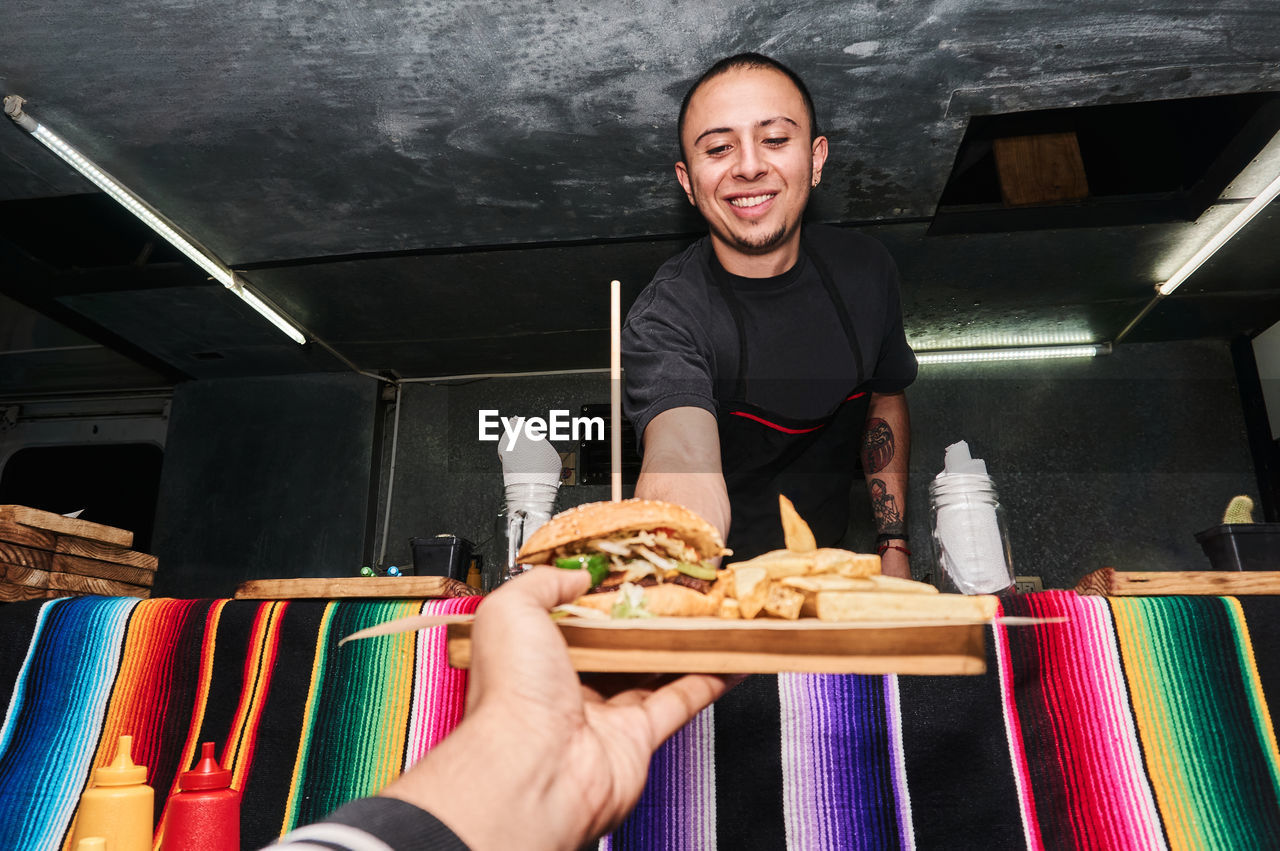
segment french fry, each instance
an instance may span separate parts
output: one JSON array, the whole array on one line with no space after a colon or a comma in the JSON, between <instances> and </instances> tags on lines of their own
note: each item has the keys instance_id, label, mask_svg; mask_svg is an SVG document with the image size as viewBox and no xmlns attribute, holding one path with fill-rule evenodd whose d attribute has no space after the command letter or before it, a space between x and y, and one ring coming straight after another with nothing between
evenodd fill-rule
<instances>
[{"instance_id":1,"label":"french fry","mask_svg":"<svg viewBox=\"0 0 1280 851\"><path fill-rule=\"evenodd\" d=\"M901 578L877 574L866 578L872 584L875 591L905 593L930 594L934 595L939 594L939 590L931 584Z\"/></svg>"},{"instance_id":2,"label":"french fry","mask_svg":"<svg viewBox=\"0 0 1280 851\"><path fill-rule=\"evenodd\" d=\"M836 574L820 574L816 575L786 577L779 580L780 584L805 592L814 593L825 591L876 591L876 585L871 578L855 578L847 577Z\"/></svg>"},{"instance_id":3,"label":"french fry","mask_svg":"<svg viewBox=\"0 0 1280 851\"><path fill-rule=\"evenodd\" d=\"M811 617L826 621L865 622L916 621L939 623L985 621L994 617L998 604L996 597L941 594L930 584L882 575L880 556L833 548L818 548L812 532L785 495L778 497L786 546L728 566L721 581L727 592L719 611L719 617L751 619L763 615L788 619Z\"/></svg>"},{"instance_id":4,"label":"french fry","mask_svg":"<svg viewBox=\"0 0 1280 851\"><path fill-rule=\"evenodd\" d=\"M933 622L974 621L990 620L995 614L998 603L997 597L985 595L969 596L954 594L940 594L936 595L916 594L844 592L819 592L813 596L812 608L819 620L856 622L925 620Z\"/></svg>"},{"instance_id":5,"label":"french fry","mask_svg":"<svg viewBox=\"0 0 1280 851\"><path fill-rule=\"evenodd\" d=\"M880 557L874 554L856 553L846 550L831 548L822 548L815 551L814 573L835 573L851 577L863 577L881 573Z\"/></svg>"},{"instance_id":6,"label":"french fry","mask_svg":"<svg viewBox=\"0 0 1280 851\"><path fill-rule=\"evenodd\" d=\"M881 571L881 558L875 554L850 553L854 558L841 562L834 571L840 575L858 578L880 575Z\"/></svg>"},{"instance_id":7,"label":"french fry","mask_svg":"<svg viewBox=\"0 0 1280 851\"><path fill-rule=\"evenodd\" d=\"M750 561L767 562L783 560L803 559L811 562L814 557L812 553L799 553L785 549L774 550L761 554Z\"/></svg>"},{"instance_id":8,"label":"french fry","mask_svg":"<svg viewBox=\"0 0 1280 851\"><path fill-rule=\"evenodd\" d=\"M771 560L762 564L771 580L779 580L787 577L804 575L812 573L812 559L804 557L799 558Z\"/></svg>"},{"instance_id":9,"label":"french fry","mask_svg":"<svg viewBox=\"0 0 1280 851\"><path fill-rule=\"evenodd\" d=\"M856 554L846 550L831 548L821 548L814 551L814 574L839 573L840 569L853 564L857 558Z\"/></svg>"},{"instance_id":10,"label":"french fry","mask_svg":"<svg viewBox=\"0 0 1280 851\"><path fill-rule=\"evenodd\" d=\"M729 566L733 568L748 566L763 568L771 579L777 579L789 576L803 575L813 572L813 555L809 553L793 553L787 550L775 550L757 557L746 562L742 562Z\"/></svg>"},{"instance_id":11,"label":"french fry","mask_svg":"<svg viewBox=\"0 0 1280 851\"><path fill-rule=\"evenodd\" d=\"M777 617L793 620L798 618L805 600L805 594L801 591L775 582L770 587L766 600L763 607L764 611Z\"/></svg>"},{"instance_id":12,"label":"french fry","mask_svg":"<svg viewBox=\"0 0 1280 851\"><path fill-rule=\"evenodd\" d=\"M754 618L763 607L769 591L769 578L765 568L744 563L733 566L734 574L734 586L741 616L744 620Z\"/></svg>"},{"instance_id":13,"label":"french fry","mask_svg":"<svg viewBox=\"0 0 1280 851\"><path fill-rule=\"evenodd\" d=\"M816 540L809 526L800 516L791 501L783 495L779 493L779 504L785 544L787 550L798 553L811 552L816 549Z\"/></svg>"}]
</instances>

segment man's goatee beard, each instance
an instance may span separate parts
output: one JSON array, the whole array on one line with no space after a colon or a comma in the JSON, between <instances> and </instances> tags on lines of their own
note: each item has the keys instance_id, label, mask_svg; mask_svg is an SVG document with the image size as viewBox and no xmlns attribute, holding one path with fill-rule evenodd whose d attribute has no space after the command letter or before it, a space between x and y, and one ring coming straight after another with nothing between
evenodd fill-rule
<instances>
[{"instance_id":1,"label":"man's goatee beard","mask_svg":"<svg viewBox=\"0 0 1280 851\"><path fill-rule=\"evenodd\" d=\"M736 234L731 235L733 242L746 253L753 254L759 254L766 253L785 241L788 231L787 227L783 226L773 233L760 237L753 238L740 236Z\"/></svg>"}]
</instances>

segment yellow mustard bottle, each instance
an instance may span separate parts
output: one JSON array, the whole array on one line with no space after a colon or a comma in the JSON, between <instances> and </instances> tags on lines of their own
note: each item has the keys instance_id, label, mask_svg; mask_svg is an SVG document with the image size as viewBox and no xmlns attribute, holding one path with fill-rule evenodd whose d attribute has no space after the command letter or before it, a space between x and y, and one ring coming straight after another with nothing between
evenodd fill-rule
<instances>
[{"instance_id":1,"label":"yellow mustard bottle","mask_svg":"<svg viewBox=\"0 0 1280 851\"><path fill-rule=\"evenodd\" d=\"M81 839L101 837L110 851L151 851L154 828L154 791L145 783L147 767L134 764L131 757L132 736L121 735L113 763L97 768L92 786L82 794L74 825L71 846L76 848Z\"/></svg>"}]
</instances>

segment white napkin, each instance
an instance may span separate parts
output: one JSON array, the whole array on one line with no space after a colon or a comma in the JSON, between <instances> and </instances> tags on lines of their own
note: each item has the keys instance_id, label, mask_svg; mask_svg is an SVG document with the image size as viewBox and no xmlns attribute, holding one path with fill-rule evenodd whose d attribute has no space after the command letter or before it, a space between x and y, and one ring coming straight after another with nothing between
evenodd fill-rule
<instances>
[{"instance_id":1,"label":"white napkin","mask_svg":"<svg viewBox=\"0 0 1280 851\"><path fill-rule=\"evenodd\" d=\"M944 451L944 469L938 476L969 474L987 476L985 461L972 458L970 449L966 441L961 440L947 447Z\"/></svg>"},{"instance_id":2,"label":"white napkin","mask_svg":"<svg viewBox=\"0 0 1280 851\"><path fill-rule=\"evenodd\" d=\"M517 434L508 451L506 441L499 441L498 450L503 469L505 485L520 484L542 484L559 486L562 467L561 459L558 452L545 438L535 439L529 437L524 429L518 427L521 419L517 418Z\"/></svg>"},{"instance_id":3,"label":"white napkin","mask_svg":"<svg viewBox=\"0 0 1280 851\"><path fill-rule=\"evenodd\" d=\"M988 494L980 492L969 493L968 485L984 490L989 484L985 461L972 458L967 442L960 441L945 448L944 470L937 475L938 480L951 479L947 494L937 497L935 536L941 551L942 568L963 594L983 594L1002 590L1012 584L1011 567L1007 561L994 506ZM969 482L956 477L973 477Z\"/></svg>"}]
</instances>

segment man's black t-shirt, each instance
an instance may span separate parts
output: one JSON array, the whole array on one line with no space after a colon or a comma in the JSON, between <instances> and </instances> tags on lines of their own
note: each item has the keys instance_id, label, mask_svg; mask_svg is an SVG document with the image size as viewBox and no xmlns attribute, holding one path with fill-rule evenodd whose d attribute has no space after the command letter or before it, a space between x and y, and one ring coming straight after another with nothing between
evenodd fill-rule
<instances>
[{"instance_id":1,"label":"man's black t-shirt","mask_svg":"<svg viewBox=\"0 0 1280 851\"><path fill-rule=\"evenodd\" d=\"M673 407L698 406L720 416L717 400L732 389L738 372L740 339L735 321L721 294L721 284L729 285L741 306L749 363L745 401L785 418L807 420L830 415L854 389L888 393L906 388L916 377L917 363L903 332L896 266L878 241L853 231L818 224L804 227L804 245L795 267L778 277L755 279L730 275L716 260L708 237L700 240L664 264L631 308L622 332L622 358L626 374L625 411L642 442L645 427L658 414ZM845 305L857 337L864 374L858 375L856 361L809 251L821 256Z\"/></svg>"}]
</instances>

